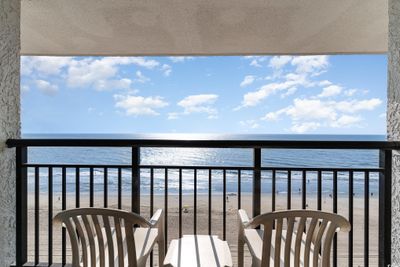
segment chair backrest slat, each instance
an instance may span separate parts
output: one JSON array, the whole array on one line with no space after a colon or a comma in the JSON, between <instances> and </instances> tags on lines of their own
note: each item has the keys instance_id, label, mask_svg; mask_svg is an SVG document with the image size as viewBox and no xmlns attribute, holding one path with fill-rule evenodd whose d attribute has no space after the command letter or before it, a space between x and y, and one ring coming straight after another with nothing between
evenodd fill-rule
<instances>
[{"instance_id":1,"label":"chair backrest slat","mask_svg":"<svg viewBox=\"0 0 400 267\"><path fill-rule=\"evenodd\" d=\"M313 266L318 266L319 259L320 255L319 252L321 247L322 239L325 233L325 230L328 224L330 224L331 223L326 220L323 220L319 228L317 228L318 230L318 234L317 232L316 239L314 244L313 257Z\"/></svg>"},{"instance_id":2,"label":"chair backrest slat","mask_svg":"<svg viewBox=\"0 0 400 267\"><path fill-rule=\"evenodd\" d=\"M275 267L279 267L280 265L280 259L281 245L282 237L283 219L281 218L279 218L276 223L275 238L275 242L274 251L275 249L274 258L274 265Z\"/></svg>"},{"instance_id":3,"label":"chair backrest slat","mask_svg":"<svg viewBox=\"0 0 400 267\"><path fill-rule=\"evenodd\" d=\"M123 240L122 235L121 226L119 218L115 217L114 218L114 222L116 233L116 237L118 253L118 259L119 267L124 267L124 259L123 244Z\"/></svg>"},{"instance_id":4,"label":"chair backrest slat","mask_svg":"<svg viewBox=\"0 0 400 267\"><path fill-rule=\"evenodd\" d=\"M73 216L72 218L74 222L78 235L79 240L81 240L82 259L83 265L84 267L88 267L87 247L87 244L85 234L82 228L82 226L80 220L80 216Z\"/></svg>"},{"instance_id":5,"label":"chair backrest slat","mask_svg":"<svg viewBox=\"0 0 400 267\"><path fill-rule=\"evenodd\" d=\"M133 237L134 235L133 231L133 227L125 227L127 244L127 250L132 252L133 253L128 253L128 262L130 267L137 267L136 260L136 250L135 245L133 241Z\"/></svg>"},{"instance_id":6,"label":"chair backrest slat","mask_svg":"<svg viewBox=\"0 0 400 267\"><path fill-rule=\"evenodd\" d=\"M87 215L82 215L82 220L84 224L88 239L89 244L90 258L91 266L95 266L92 264L96 263L96 249L95 238L95 234L93 231L93 229Z\"/></svg>"},{"instance_id":7,"label":"chair backrest slat","mask_svg":"<svg viewBox=\"0 0 400 267\"><path fill-rule=\"evenodd\" d=\"M102 216L104 227L105 225L106 239L106 243L108 254L109 266L114 266L114 244L112 235L111 228L109 220L109 217L105 215Z\"/></svg>"},{"instance_id":8,"label":"chair backrest slat","mask_svg":"<svg viewBox=\"0 0 400 267\"><path fill-rule=\"evenodd\" d=\"M97 240L99 251L99 256L100 267L105 267L105 262L104 239L100 224L97 215L92 215L92 218L94 225L96 233Z\"/></svg>"},{"instance_id":9,"label":"chair backrest slat","mask_svg":"<svg viewBox=\"0 0 400 267\"><path fill-rule=\"evenodd\" d=\"M295 243L295 250L294 267L299 267L300 265L300 255L301 247L303 246L302 242L303 233L305 229L307 217L302 217L300 220L300 221L297 228L297 233ZM300 234L301 232L302 234Z\"/></svg>"},{"instance_id":10,"label":"chair backrest slat","mask_svg":"<svg viewBox=\"0 0 400 267\"><path fill-rule=\"evenodd\" d=\"M304 253L304 266L307 267L309 266L310 256L310 251L311 247L312 239L318 220L317 218L312 218L309 226L306 233L306 237Z\"/></svg>"},{"instance_id":11,"label":"chair backrest slat","mask_svg":"<svg viewBox=\"0 0 400 267\"><path fill-rule=\"evenodd\" d=\"M72 223L72 219L71 218L67 218L67 219L63 221L64 224L67 229L68 232L70 237L72 254L72 265L74 266L78 266L80 265L79 252L79 242L78 237L76 233L75 228Z\"/></svg>"},{"instance_id":12,"label":"chair backrest slat","mask_svg":"<svg viewBox=\"0 0 400 267\"><path fill-rule=\"evenodd\" d=\"M290 266L290 256L292 245L292 238L295 220L295 218L291 218L293 217L287 219L287 228L285 246L284 265L288 267ZM297 235L300 235L300 233L297 233Z\"/></svg>"},{"instance_id":13,"label":"chair backrest slat","mask_svg":"<svg viewBox=\"0 0 400 267\"><path fill-rule=\"evenodd\" d=\"M263 240L265 240L266 241L263 246L262 251L262 266L269 266L270 262L270 261L271 241L273 225L271 222L266 222L264 225L264 229Z\"/></svg>"},{"instance_id":14,"label":"chair backrest slat","mask_svg":"<svg viewBox=\"0 0 400 267\"><path fill-rule=\"evenodd\" d=\"M332 242L328 242L333 239L334 235L336 232L337 228L334 225L330 224L327 230L325 241L323 247L323 253L324 251L322 258L322 265L325 266L329 267L330 265L330 260L331 248Z\"/></svg>"}]
</instances>

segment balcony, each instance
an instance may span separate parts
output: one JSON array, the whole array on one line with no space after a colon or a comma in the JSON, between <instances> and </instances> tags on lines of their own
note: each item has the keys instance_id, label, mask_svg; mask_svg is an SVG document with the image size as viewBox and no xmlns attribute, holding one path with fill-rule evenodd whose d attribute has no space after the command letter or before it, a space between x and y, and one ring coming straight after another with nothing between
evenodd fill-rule
<instances>
[{"instance_id":1,"label":"balcony","mask_svg":"<svg viewBox=\"0 0 400 267\"><path fill-rule=\"evenodd\" d=\"M353 231L335 236L332 252L332 266L385 266L391 261L391 202L392 150L400 148L399 142L369 141L310 141L218 140L173 140L139 139L135 140L77 139L21 139L7 141L7 146L16 148L17 185L17 245L16 266L36 266L67 265L71 260L69 241L65 231L58 226L53 226L52 219L61 210L78 207L110 207L134 211L148 218L158 208L165 209L165 238L168 242L185 234L214 234L229 242L235 264L237 260L237 209L242 208L254 215L270 211L286 209L317 209L342 214L351 222ZM206 148L217 149L233 159L239 150L248 156L246 160L227 163L216 160L211 164L188 164L183 158L175 163L170 153L174 149L174 154L191 149L200 157L205 157ZM320 151L333 155L344 151L348 157L367 150L375 165L355 166L347 164L345 157L339 165L323 166L315 164ZM81 149L102 148L96 153L107 153L111 163L100 163L91 158L85 158L83 162L62 163L50 157L53 149L67 148L69 154L82 158ZM292 153L299 151L308 158L314 157L316 161L307 162L300 160L304 166L299 166L288 161L274 160L277 151ZM31 161L30 156L38 148L46 148L43 153L48 153L48 162ZM114 161L118 150L130 155L123 163ZM163 154L146 156L152 162L144 161L143 154L151 148ZM247 252L244 266L250 266L251 259ZM148 263L153 267L153 256Z\"/></svg>"}]
</instances>

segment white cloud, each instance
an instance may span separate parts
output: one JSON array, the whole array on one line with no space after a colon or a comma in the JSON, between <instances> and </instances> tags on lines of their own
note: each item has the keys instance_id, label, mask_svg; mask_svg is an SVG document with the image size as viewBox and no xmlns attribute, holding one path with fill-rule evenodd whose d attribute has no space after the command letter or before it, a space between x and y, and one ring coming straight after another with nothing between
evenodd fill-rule
<instances>
[{"instance_id":1,"label":"white cloud","mask_svg":"<svg viewBox=\"0 0 400 267\"><path fill-rule=\"evenodd\" d=\"M56 75L60 78L65 79L69 87L93 87L98 90L117 89L128 89L132 81L130 79L119 76L120 66L127 65L134 65L148 69L156 69L160 70L166 75L171 74L171 67L166 64L161 66L159 62L153 59L148 59L144 57L88 57L84 58L64 57L22 57L21 62L21 68L24 75L36 75L41 76L52 75ZM147 79L143 75L137 80L142 83Z\"/></svg>"},{"instance_id":2,"label":"white cloud","mask_svg":"<svg viewBox=\"0 0 400 267\"><path fill-rule=\"evenodd\" d=\"M337 120L332 122L330 125L331 127L338 128L343 128L357 125L358 123L362 121L362 118L359 116L345 115L340 116Z\"/></svg>"},{"instance_id":3,"label":"white cloud","mask_svg":"<svg viewBox=\"0 0 400 267\"><path fill-rule=\"evenodd\" d=\"M295 87L291 87L293 88L289 88L285 93L281 94L281 98L285 98L289 96L294 94L297 90L297 88Z\"/></svg>"},{"instance_id":4,"label":"white cloud","mask_svg":"<svg viewBox=\"0 0 400 267\"><path fill-rule=\"evenodd\" d=\"M345 91L344 90L344 95L350 97L356 94L357 90L358 89L350 89Z\"/></svg>"},{"instance_id":5,"label":"white cloud","mask_svg":"<svg viewBox=\"0 0 400 267\"><path fill-rule=\"evenodd\" d=\"M321 73L329 66L328 57L329 56L298 56L293 58L291 62L292 65L296 67L296 72L299 73L309 73L313 76L319 75Z\"/></svg>"},{"instance_id":6,"label":"white cloud","mask_svg":"<svg viewBox=\"0 0 400 267\"><path fill-rule=\"evenodd\" d=\"M368 110L373 110L383 102L380 99L376 98L371 98L373 99L359 100L355 100L343 101L335 102L336 108L338 110L347 113L354 113L359 111Z\"/></svg>"},{"instance_id":7,"label":"white cloud","mask_svg":"<svg viewBox=\"0 0 400 267\"><path fill-rule=\"evenodd\" d=\"M318 95L318 97L323 98L328 97L335 96L341 93L343 88L341 86L335 85L332 85L325 87L322 92Z\"/></svg>"},{"instance_id":8,"label":"white cloud","mask_svg":"<svg viewBox=\"0 0 400 267\"><path fill-rule=\"evenodd\" d=\"M275 93L279 91L285 91L290 89L293 91L289 92L294 94L292 87L303 86L307 87L313 85L307 80L306 76L297 74L289 74L285 76L286 80L281 82L275 82L264 85L259 90L247 93L243 96L242 105L234 109L237 110L243 107L247 107L254 106L258 105L262 100Z\"/></svg>"},{"instance_id":9,"label":"white cloud","mask_svg":"<svg viewBox=\"0 0 400 267\"><path fill-rule=\"evenodd\" d=\"M286 114L296 121L305 120L314 120L323 119L334 120L336 117L336 113L334 107L331 105L327 105L327 103L317 99L294 99L293 105L288 107L284 109Z\"/></svg>"},{"instance_id":10,"label":"white cloud","mask_svg":"<svg viewBox=\"0 0 400 267\"><path fill-rule=\"evenodd\" d=\"M123 62L128 62L125 64L132 64L149 69L152 69L160 65L161 64L157 61L152 59L147 59L143 57L124 57L122 61ZM117 59L117 63L121 58L115 58L113 59ZM123 64L125 63L121 63L119 64Z\"/></svg>"},{"instance_id":11,"label":"white cloud","mask_svg":"<svg viewBox=\"0 0 400 267\"><path fill-rule=\"evenodd\" d=\"M331 84L333 83L328 80L324 80L322 81L321 81L317 84L320 86L326 86L333 85Z\"/></svg>"},{"instance_id":12,"label":"white cloud","mask_svg":"<svg viewBox=\"0 0 400 267\"><path fill-rule=\"evenodd\" d=\"M293 57L291 56L275 56L273 57L272 57L269 63L269 66L275 69L280 69L291 61Z\"/></svg>"},{"instance_id":13,"label":"white cloud","mask_svg":"<svg viewBox=\"0 0 400 267\"><path fill-rule=\"evenodd\" d=\"M257 77L252 75L249 75L245 76L243 81L242 81L240 85L241 87L245 87L252 84L255 80L256 78Z\"/></svg>"},{"instance_id":14,"label":"white cloud","mask_svg":"<svg viewBox=\"0 0 400 267\"><path fill-rule=\"evenodd\" d=\"M163 64L161 68L161 69L166 77L170 76L171 72L172 72L172 68L171 66L167 64Z\"/></svg>"},{"instance_id":15,"label":"white cloud","mask_svg":"<svg viewBox=\"0 0 400 267\"><path fill-rule=\"evenodd\" d=\"M124 110L127 115L131 115L135 116L142 115L151 115L155 116L160 114L155 110L168 106L167 102L163 100L163 98L158 96L152 97L147 97L127 95L114 95L116 102L115 106Z\"/></svg>"},{"instance_id":16,"label":"white cloud","mask_svg":"<svg viewBox=\"0 0 400 267\"><path fill-rule=\"evenodd\" d=\"M279 118L280 114L285 112L284 108L283 110L280 110L276 112L271 112L267 113L264 117L261 118L261 120L273 121L277 121Z\"/></svg>"},{"instance_id":17,"label":"white cloud","mask_svg":"<svg viewBox=\"0 0 400 267\"><path fill-rule=\"evenodd\" d=\"M135 81L141 83L145 83L149 81L150 81L150 79L144 75L143 75L141 71L137 70L135 74L136 74L136 78Z\"/></svg>"},{"instance_id":18,"label":"white cloud","mask_svg":"<svg viewBox=\"0 0 400 267\"><path fill-rule=\"evenodd\" d=\"M51 96L55 95L58 91L58 86L56 85L54 85L47 81L43 80L36 80L35 83L37 88L43 93L47 95Z\"/></svg>"},{"instance_id":19,"label":"white cloud","mask_svg":"<svg viewBox=\"0 0 400 267\"><path fill-rule=\"evenodd\" d=\"M328 56L276 56L270 59L269 66L275 70L274 75L265 79L270 80L274 80L273 82L266 84L256 91L246 93L243 97L242 104L233 110L238 110L244 107L249 107L258 105L263 100L271 95L280 91L284 91L279 95L283 98L296 92L301 87L310 87L318 85L320 83L321 86L328 86L333 85L328 81L312 81L311 78L319 75L325 71L329 65ZM295 68L295 72L287 73L283 76L282 71L282 67L289 64ZM253 60L258 67L260 60L265 60L269 57L247 57L247 59Z\"/></svg>"},{"instance_id":20,"label":"white cloud","mask_svg":"<svg viewBox=\"0 0 400 267\"><path fill-rule=\"evenodd\" d=\"M250 66L257 67L262 67L261 63L260 65L257 59L255 59L251 61Z\"/></svg>"},{"instance_id":21,"label":"white cloud","mask_svg":"<svg viewBox=\"0 0 400 267\"><path fill-rule=\"evenodd\" d=\"M292 125L291 130L293 132L300 134L312 131L317 129L321 126L320 123L314 122L304 122L302 123L296 123Z\"/></svg>"},{"instance_id":22,"label":"white cloud","mask_svg":"<svg viewBox=\"0 0 400 267\"><path fill-rule=\"evenodd\" d=\"M284 115L288 116L291 120L292 124L291 131L298 133L302 133L314 130L321 127L345 128L346 127L361 127L360 123L363 119L360 114L354 114L357 112L373 110L383 102L381 100L376 98L360 100L348 100L340 101L324 100L313 98L307 98L305 99L297 98L293 100L293 104L289 106L276 111L267 113L261 120L275 121Z\"/></svg>"},{"instance_id":23,"label":"white cloud","mask_svg":"<svg viewBox=\"0 0 400 267\"><path fill-rule=\"evenodd\" d=\"M213 106L213 105L216 101L218 99L218 95L212 94L201 94L199 95L191 95L186 97L180 101L179 100L178 105L182 107L184 110L183 114L198 113L206 113L210 115L213 115L209 118L214 118L218 112L217 111Z\"/></svg>"},{"instance_id":24,"label":"white cloud","mask_svg":"<svg viewBox=\"0 0 400 267\"><path fill-rule=\"evenodd\" d=\"M250 62L250 66L257 67L262 67L261 63L267 61L269 57L265 56L245 56L244 59L251 60Z\"/></svg>"},{"instance_id":25,"label":"white cloud","mask_svg":"<svg viewBox=\"0 0 400 267\"><path fill-rule=\"evenodd\" d=\"M41 57L35 56L21 56L21 71L22 75L30 75L34 71L41 75L56 75L60 73L62 68L68 66L74 59L70 57L61 57L39 56Z\"/></svg>"},{"instance_id":26,"label":"white cloud","mask_svg":"<svg viewBox=\"0 0 400 267\"><path fill-rule=\"evenodd\" d=\"M241 126L248 128L255 129L259 128L260 127L259 122L258 124L256 120L244 120L246 121L241 121L239 122Z\"/></svg>"},{"instance_id":27,"label":"white cloud","mask_svg":"<svg viewBox=\"0 0 400 267\"><path fill-rule=\"evenodd\" d=\"M111 90L116 89L130 89L132 82L130 79L124 78L123 79L117 80L108 80L106 79L102 80L98 80L95 84L95 89L99 91Z\"/></svg>"},{"instance_id":28,"label":"white cloud","mask_svg":"<svg viewBox=\"0 0 400 267\"><path fill-rule=\"evenodd\" d=\"M189 60L193 60L194 58L195 57L187 56L172 56L174 57L169 57L170 60L174 63L179 63L184 62Z\"/></svg>"},{"instance_id":29,"label":"white cloud","mask_svg":"<svg viewBox=\"0 0 400 267\"><path fill-rule=\"evenodd\" d=\"M180 114L176 112L170 112L172 113L168 113L168 120L175 120L179 118Z\"/></svg>"},{"instance_id":30,"label":"white cloud","mask_svg":"<svg viewBox=\"0 0 400 267\"><path fill-rule=\"evenodd\" d=\"M30 87L27 85L22 85L20 89L22 93L25 93L30 91Z\"/></svg>"}]
</instances>

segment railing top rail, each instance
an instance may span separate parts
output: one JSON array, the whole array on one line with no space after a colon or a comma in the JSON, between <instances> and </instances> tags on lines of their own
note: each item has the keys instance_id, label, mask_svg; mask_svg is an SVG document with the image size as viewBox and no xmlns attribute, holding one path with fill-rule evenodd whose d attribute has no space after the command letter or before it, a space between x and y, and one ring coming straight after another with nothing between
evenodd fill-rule
<instances>
[{"instance_id":1,"label":"railing top rail","mask_svg":"<svg viewBox=\"0 0 400 267\"><path fill-rule=\"evenodd\" d=\"M130 147L134 146L143 147L175 147L208 148L266 148L289 149L372 149L395 150L400 149L400 142L386 141L330 141L308 140L196 140L174 139L8 139L6 143L9 148L16 147Z\"/></svg>"}]
</instances>

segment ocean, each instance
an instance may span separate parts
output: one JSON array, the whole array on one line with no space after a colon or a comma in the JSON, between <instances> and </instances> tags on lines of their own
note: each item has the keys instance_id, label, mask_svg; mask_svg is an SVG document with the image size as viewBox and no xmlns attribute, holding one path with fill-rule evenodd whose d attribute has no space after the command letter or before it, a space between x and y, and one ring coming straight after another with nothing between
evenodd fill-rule
<instances>
[{"instance_id":1,"label":"ocean","mask_svg":"<svg viewBox=\"0 0 400 267\"><path fill-rule=\"evenodd\" d=\"M379 153L377 150L365 150L281 149L262 149L262 167L308 167L349 168L378 168ZM221 148L141 148L141 164L152 165L229 166L252 166L253 154L251 149ZM28 163L101 164L131 164L131 148L105 148L83 147L76 148L60 147L52 148L37 147L28 149ZM170 134L132 135L120 134L100 135L56 134L48 135L24 134L23 138L76 138L147 139L156 138L242 140L319 140L358 141L383 141L387 139L384 135L235 135L196 135ZM183 170L182 186L184 195L193 193L194 183L194 170ZM164 179L165 171L161 169L154 169L154 194L164 194ZM199 194L208 193L208 170L198 170L197 177L197 190ZM177 169L170 169L168 173L168 194L176 194L178 190L179 173ZM226 173L228 193L236 193L238 186L238 172L229 169ZM241 171L241 189L243 193L250 193L252 189L252 171ZM287 172L276 172L276 187L277 193L287 194ZM217 194L222 192L223 188L222 179L222 171L212 170L212 191ZM118 173L116 169L108 169L108 189L110 195L117 193L117 177ZM317 172L307 172L307 194L317 194ZM338 172L338 194L348 194L348 172ZM87 193L89 189L89 169L81 168L80 173L80 193ZM332 172L323 172L322 177L323 194L328 195L332 193ZM101 192L104 187L104 168L99 168L94 171L95 191ZM355 196L363 194L364 182L364 173L354 173L354 190ZM262 193L271 193L272 175L270 171L262 171ZM145 194L149 192L150 184L150 170L145 169L141 171L141 192ZM301 192L302 172L293 171L292 176L292 193ZM129 169L124 169L122 173L122 192L130 192L131 184L131 174ZM61 169L56 167L53 171L53 192L61 192ZM67 168L67 192L75 192L75 169ZM48 187L47 168L40 168L40 191L45 193ZM378 173L370 173L370 193L377 195L378 189ZM29 167L28 176L29 189L33 190L34 180L34 169Z\"/></svg>"}]
</instances>

